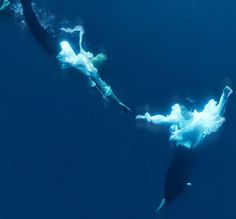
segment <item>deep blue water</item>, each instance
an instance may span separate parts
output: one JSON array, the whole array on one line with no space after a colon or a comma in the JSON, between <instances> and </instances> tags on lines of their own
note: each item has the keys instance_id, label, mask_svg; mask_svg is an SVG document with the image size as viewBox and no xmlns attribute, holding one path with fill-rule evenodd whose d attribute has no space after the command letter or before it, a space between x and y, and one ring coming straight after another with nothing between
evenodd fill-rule
<instances>
[{"instance_id":1,"label":"deep blue water","mask_svg":"<svg viewBox=\"0 0 236 219\"><path fill-rule=\"evenodd\" d=\"M82 76L63 74L56 60L47 54L28 31L22 29L17 21L12 17L5 14L0 16L0 169L0 219L153 219L158 217L154 214L163 194L164 177L171 158L171 145L168 140L168 129L153 131L137 127L134 118L121 112L110 103L106 103L98 93L90 88ZM198 109L212 97L217 99L227 82L234 89L236 78L236 2L232 0L219 1L203 0L118 0L63 0L37 1L39 6L61 18L66 18L71 21L71 25L81 21L85 27L87 47L94 52L104 51L108 56L108 62L101 77L111 84L114 92L137 113L152 112L167 113L172 104L179 101ZM179 218L184 219L235 219L236 181L236 98L234 93L229 99L225 115L226 121L222 128L215 134L211 135L200 148L197 164L192 177L192 188L177 199L167 208L161 219ZM185 101L186 96L196 101L193 105Z\"/></svg>"}]
</instances>

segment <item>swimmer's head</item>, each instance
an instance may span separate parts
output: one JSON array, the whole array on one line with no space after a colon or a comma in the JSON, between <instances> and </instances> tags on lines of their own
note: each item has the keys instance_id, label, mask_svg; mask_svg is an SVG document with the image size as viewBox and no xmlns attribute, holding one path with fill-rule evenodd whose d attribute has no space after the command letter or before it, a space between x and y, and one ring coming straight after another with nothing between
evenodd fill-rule
<instances>
[{"instance_id":1,"label":"swimmer's head","mask_svg":"<svg viewBox=\"0 0 236 219\"><path fill-rule=\"evenodd\" d=\"M60 44L61 48L64 49L70 48L70 46L68 42L66 41L62 41Z\"/></svg>"},{"instance_id":2,"label":"swimmer's head","mask_svg":"<svg viewBox=\"0 0 236 219\"><path fill-rule=\"evenodd\" d=\"M99 68L106 62L107 58L107 56L105 54L101 53L97 54L94 58L93 56L90 60L94 67L98 69Z\"/></svg>"}]
</instances>

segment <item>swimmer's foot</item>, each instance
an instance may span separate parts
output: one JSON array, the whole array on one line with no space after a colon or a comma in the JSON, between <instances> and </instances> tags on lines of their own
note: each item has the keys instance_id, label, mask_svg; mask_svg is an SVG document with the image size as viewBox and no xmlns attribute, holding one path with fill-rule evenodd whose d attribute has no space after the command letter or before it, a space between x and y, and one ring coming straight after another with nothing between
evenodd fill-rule
<instances>
[{"instance_id":1,"label":"swimmer's foot","mask_svg":"<svg viewBox=\"0 0 236 219\"><path fill-rule=\"evenodd\" d=\"M121 102L119 98L115 95L113 91L110 89L110 94L106 96L109 96L111 99L112 100L118 104L122 110L126 111L124 112L132 113L132 110L127 106Z\"/></svg>"},{"instance_id":2,"label":"swimmer's foot","mask_svg":"<svg viewBox=\"0 0 236 219\"><path fill-rule=\"evenodd\" d=\"M122 103L119 103L119 105L121 108L123 110L128 113L132 113L132 111L129 107Z\"/></svg>"},{"instance_id":3,"label":"swimmer's foot","mask_svg":"<svg viewBox=\"0 0 236 219\"><path fill-rule=\"evenodd\" d=\"M96 83L90 78L88 80L89 85L92 87L96 87Z\"/></svg>"}]
</instances>

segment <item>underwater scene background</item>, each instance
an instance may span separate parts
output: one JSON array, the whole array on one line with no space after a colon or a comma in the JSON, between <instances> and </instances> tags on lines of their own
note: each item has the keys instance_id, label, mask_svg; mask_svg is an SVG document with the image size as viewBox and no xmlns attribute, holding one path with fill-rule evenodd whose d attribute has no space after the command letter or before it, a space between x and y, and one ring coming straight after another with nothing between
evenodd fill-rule
<instances>
[{"instance_id":1,"label":"underwater scene background","mask_svg":"<svg viewBox=\"0 0 236 219\"><path fill-rule=\"evenodd\" d=\"M155 211L163 196L164 178L172 156L172 149L176 146L168 141L169 134L167 128L158 128L137 123L133 116L120 111L117 107L102 98L96 90L90 88L84 77L62 70L56 59L48 55L16 17L9 11L0 14L0 184L0 219L151 219L158 218ZM168 114L171 105L178 102L190 108L201 109L211 97L218 100L225 85L229 85L235 90L236 72L236 2L232 0L156 0L118 0L63 0L35 1L36 5L49 14L42 14L49 28L59 29L62 23L70 27L80 24L85 28L85 48L95 53L102 52L107 53L108 61L100 73L101 77L110 84L122 100L137 114L146 112ZM234 92L228 102L225 115L226 121L219 131L206 138L198 150L197 163L192 174L192 187L171 203L161 216L162 219L180 218L185 219L235 219L236 179L236 98ZM55 21L54 16L60 21Z\"/></svg>"}]
</instances>

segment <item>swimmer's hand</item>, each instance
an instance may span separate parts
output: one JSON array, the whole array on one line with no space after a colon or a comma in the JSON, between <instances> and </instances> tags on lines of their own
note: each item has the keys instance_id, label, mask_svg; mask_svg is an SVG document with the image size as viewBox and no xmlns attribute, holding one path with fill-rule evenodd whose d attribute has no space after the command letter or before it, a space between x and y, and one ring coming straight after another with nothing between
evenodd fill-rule
<instances>
[{"instance_id":1,"label":"swimmer's hand","mask_svg":"<svg viewBox=\"0 0 236 219\"><path fill-rule=\"evenodd\" d=\"M152 119L149 113L148 112L144 114L146 115L140 115L136 116L136 119L141 119L145 120L149 122L151 122Z\"/></svg>"},{"instance_id":2,"label":"swimmer's hand","mask_svg":"<svg viewBox=\"0 0 236 219\"><path fill-rule=\"evenodd\" d=\"M137 115L136 118L137 119L141 119L139 120L144 119L145 120L146 119L145 116L141 115Z\"/></svg>"},{"instance_id":3,"label":"swimmer's hand","mask_svg":"<svg viewBox=\"0 0 236 219\"><path fill-rule=\"evenodd\" d=\"M226 86L223 91L223 93L227 96L228 96L233 93L233 90L228 86Z\"/></svg>"}]
</instances>

